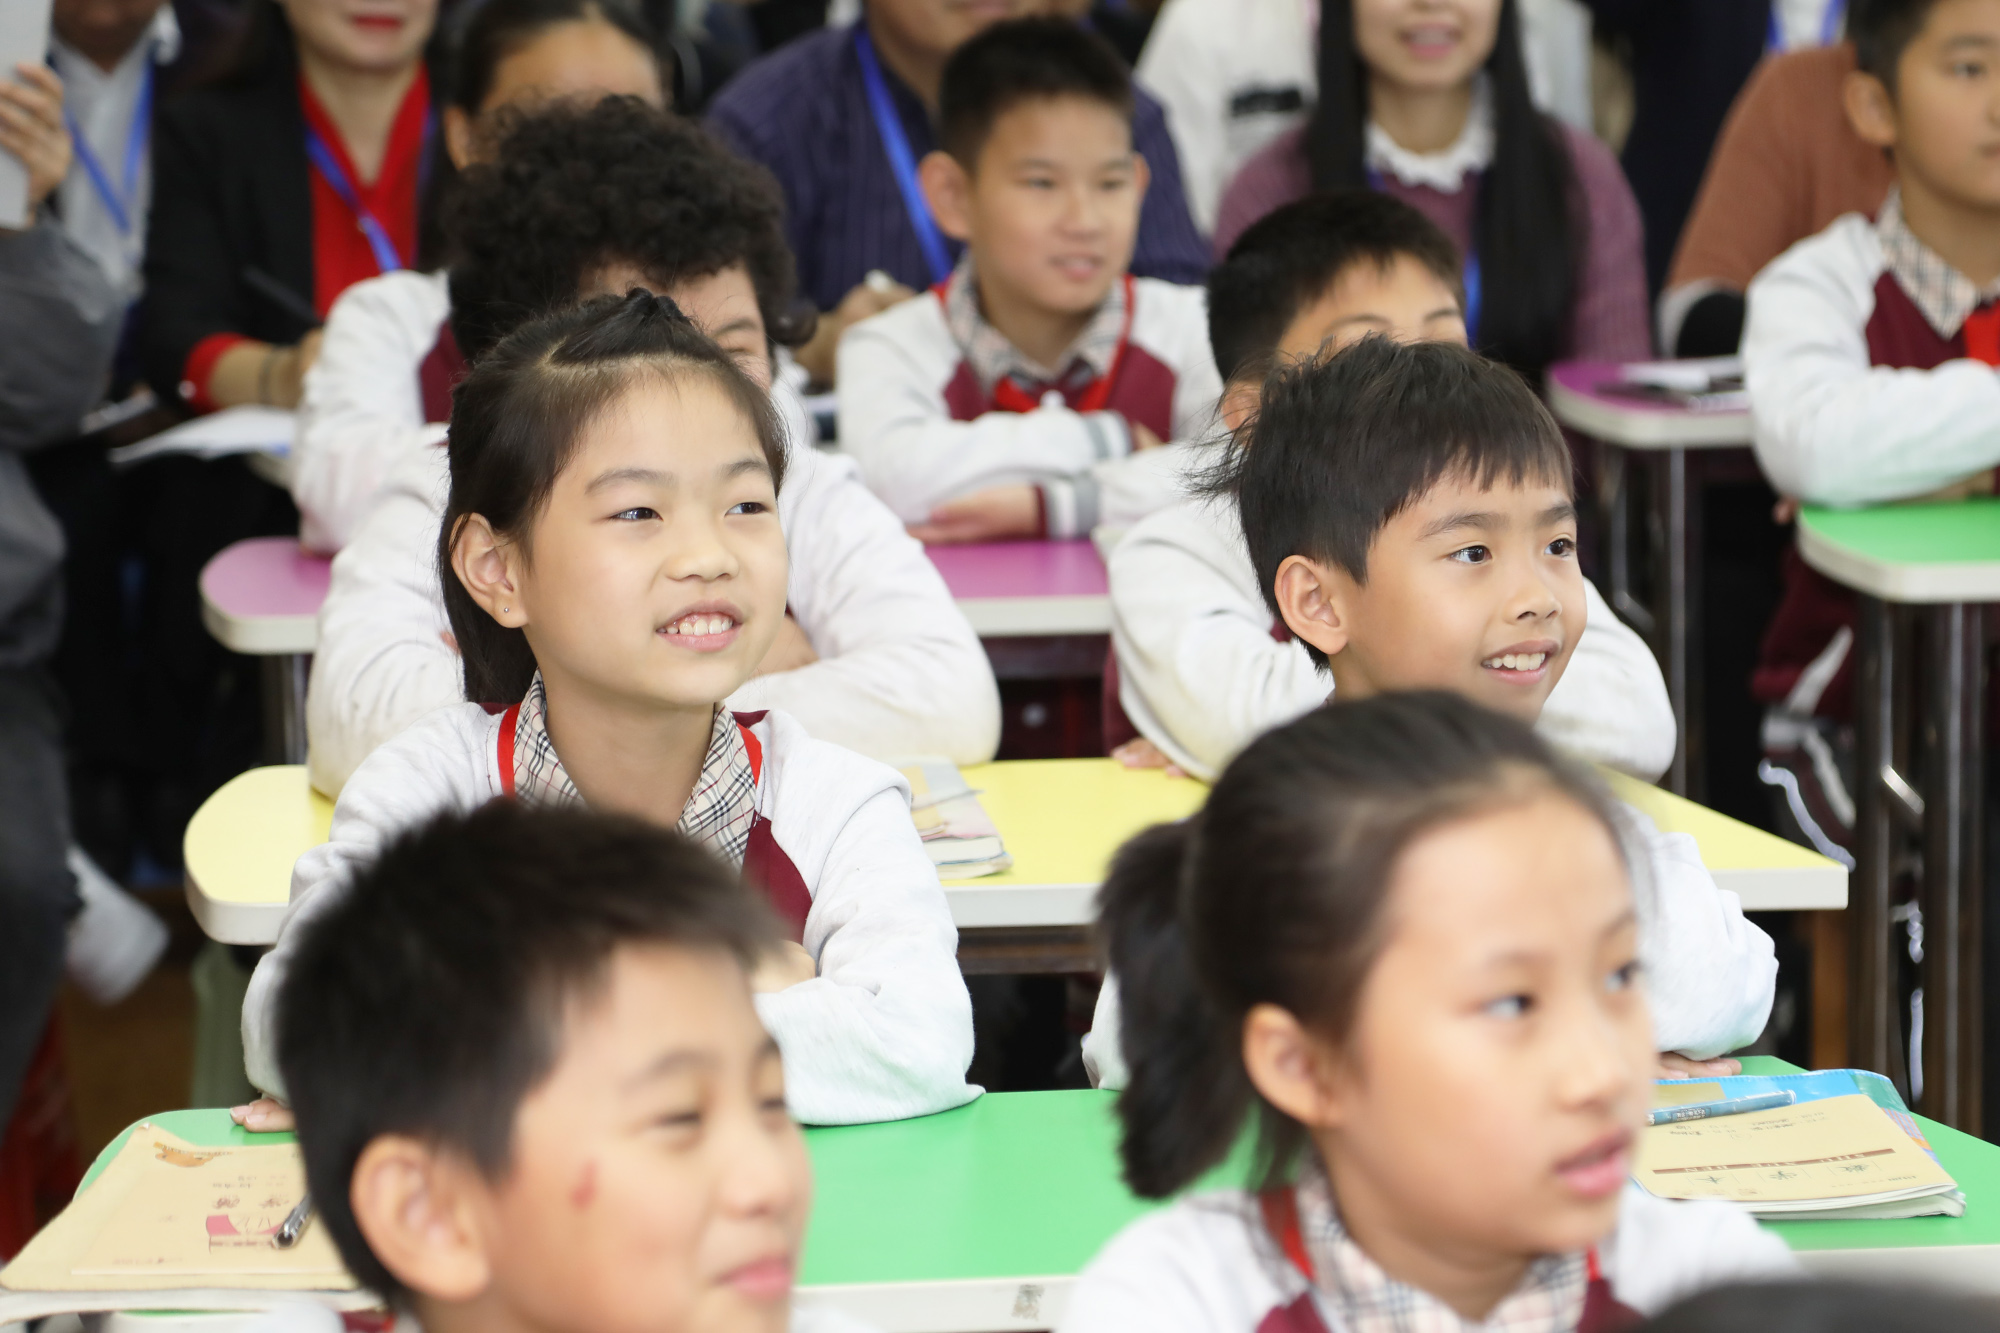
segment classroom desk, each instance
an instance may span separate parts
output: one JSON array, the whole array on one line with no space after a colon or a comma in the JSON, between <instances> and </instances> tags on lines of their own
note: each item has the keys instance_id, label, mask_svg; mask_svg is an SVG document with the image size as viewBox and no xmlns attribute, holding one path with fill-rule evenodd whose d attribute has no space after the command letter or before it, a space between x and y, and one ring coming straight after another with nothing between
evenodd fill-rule
<instances>
[{"instance_id":1,"label":"classroom desk","mask_svg":"<svg viewBox=\"0 0 2000 1333\"><path fill-rule=\"evenodd\" d=\"M945 897L961 934L960 963L968 973L1075 972L1096 970L1091 933L1097 889L1117 848L1143 828L1189 815L1203 802L1208 788L1195 780L1168 778L1160 770L1128 770L1110 758L994 762L962 769L1003 836L1015 865L1000 875L944 883ZM332 805L311 789L300 766L261 768L238 776L208 799L190 824L184 846L187 894L195 915L210 936L228 943L261 944L273 942L288 901L291 865L298 855L326 838ZM1667 830L1694 835L1719 885L1738 892L1749 910L1838 909L1846 903L1846 871L1817 854L1633 779L1611 773L1612 789Z\"/></svg>"},{"instance_id":2,"label":"classroom desk","mask_svg":"<svg viewBox=\"0 0 2000 1333\"><path fill-rule=\"evenodd\" d=\"M330 586L330 560L303 552L292 537L251 538L232 544L210 560L199 577L203 624L226 649L262 658L267 745L274 757L288 763L304 762L306 743L304 704L307 670L316 642L317 614Z\"/></svg>"},{"instance_id":3,"label":"classroom desk","mask_svg":"<svg viewBox=\"0 0 2000 1333\"><path fill-rule=\"evenodd\" d=\"M1101 557L1090 540L1029 541L933 546L925 548L954 598L982 639L1034 636L1096 635L1109 633L1111 621L1107 577Z\"/></svg>"},{"instance_id":4,"label":"classroom desk","mask_svg":"<svg viewBox=\"0 0 2000 1333\"><path fill-rule=\"evenodd\" d=\"M1921 968L1925 1002L1925 1110L1950 1124L1976 1125L1980 1119L1982 967L1981 933L1984 715L1984 603L2000 601L2000 499L1980 497L1952 502L1885 506L1862 510L1803 509L1797 524L1799 552L1807 564L1859 593L1856 728L1859 782L1857 882L1848 1055L1852 1062L1885 1069L1896 1030L1894 954L1904 935L1889 919L1901 820L1921 826L1923 842L1921 903L1927 943ZM1921 698L1921 729L1901 726L1913 684ZM1910 749L1899 737L1921 737L1922 770L1905 775ZM1909 638L1921 633L1921 679L1910 680Z\"/></svg>"},{"instance_id":5,"label":"classroom desk","mask_svg":"<svg viewBox=\"0 0 2000 1333\"><path fill-rule=\"evenodd\" d=\"M1688 609L1700 598L1699 515L1692 510L1688 474L1688 451L1747 446L1753 435L1748 411L1701 412L1604 394L1599 387L1620 377L1618 363L1578 360L1551 367L1548 379L1549 404L1557 420L1604 445L1604 492L1599 498L1606 514L1610 574L1609 601L1619 613L1649 635L1663 661L1680 739L1667 782L1676 793L1699 795L1699 782L1690 785L1690 754L1700 732L1698 673L1691 668L1700 661L1698 625ZM1644 607L1631 593L1628 563L1628 496L1624 478L1627 450L1660 460L1653 489L1658 530L1664 549L1659 552L1655 609Z\"/></svg>"},{"instance_id":6,"label":"classroom desk","mask_svg":"<svg viewBox=\"0 0 2000 1333\"><path fill-rule=\"evenodd\" d=\"M888 1333L979 1333L986 1330L1046 1328L1060 1318L1077 1273L1114 1233L1155 1206L1130 1196L1119 1180L1111 1093L1077 1092L990 1094L958 1110L910 1121L806 1131L816 1177L816 1202L800 1273L799 1301L833 1306ZM2000 1148L1928 1121L1925 1133L1969 1200L1965 1217L1878 1222L1823 1221L1768 1224L1793 1248L1810 1271L1828 1276L1945 1282L2000 1295ZM198 1144L241 1142L246 1137L221 1110L162 1113L152 1122ZM1750 1072L1791 1072L1780 1060L1747 1059ZM1223 1184L1243 1169L1240 1160L1213 1178ZM99 1158L91 1177L123 1141L122 1134Z\"/></svg>"}]
</instances>

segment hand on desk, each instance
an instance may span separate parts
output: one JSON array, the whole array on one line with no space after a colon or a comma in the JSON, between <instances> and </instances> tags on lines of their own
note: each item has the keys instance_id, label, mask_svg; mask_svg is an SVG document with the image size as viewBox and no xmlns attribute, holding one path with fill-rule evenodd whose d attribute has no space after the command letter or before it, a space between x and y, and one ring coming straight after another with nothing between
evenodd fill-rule
<instances>
[{"instance_id":1,"label":"hand on desk","mask_svg":"<svg viewBox=\"0 0 2000 1333\"><path fill-rule=\"evenodd\" d=\"M758 676L794 670L817 662L819 658L810 641L789 612L784 618L776 638L753 674Z\"/></svg>"},{"instance_id":2,"label":"hand on desk","mask_svg":"<svg viewBox=\"0 0 2000 1333\"><path fill-rule=\"evenodd\" d=\"M1740 1075L1742 1068L1740 1061L1727 1056L1709 1060L1695 1060L1673 1052L1662 1052L1659 1056L1660 1067L1657 1078L1675 1080L1696 1077L1714 1078Z\"/></svg>"},{"instance_id":3,"label":"hand on desk","mask_svg":"<svg viewBox=\"0 0 2000 1333\"><path fill-rule=\"evenodd\" d=\"M1127 768L1138 769L1152 768L1164 770L1166 776L1173 778L1182 778L1189 776L1151 741L1143 737L1139 737L1115 748L1110 755Z\"/></svg>"},{"instance_id":4,"label":"hand on desk","mask_svg":"<svg viewBox=\"0 0 2000 1333\"><path fill-rule=\"evenodd\" d=\"M817 974L816 965L811 955L799 944L786 940L761 960L750 978L752 993L763 993L779 991L815 978Z\"/></svg>"},{"instance_id":5,"label":"hand on desk","mask_svg":"<svg viewBox=\"0 0 2000 1333\"><path fill-rule=\"evenodd\" d=\"M294 1130L296 1126L295 1117L290 1108L270 1097L265 1097L246 1105L231 1108L231 1119L251 1132L277 1132Z\"/></svg>"},{"instance_id":6,"label":"hand on desk","mask_svg":"<svg viewBox=\"0 0 2000 1333\"><path fill-rule=\"evenodd\" d=\"M909 525L910 534L927 544L957 544L1037 537L1040 525L1040 507L1035 486L1022 484L983 489L947 502L934 509L926 522Z\"/></svg>"}]
</instances>

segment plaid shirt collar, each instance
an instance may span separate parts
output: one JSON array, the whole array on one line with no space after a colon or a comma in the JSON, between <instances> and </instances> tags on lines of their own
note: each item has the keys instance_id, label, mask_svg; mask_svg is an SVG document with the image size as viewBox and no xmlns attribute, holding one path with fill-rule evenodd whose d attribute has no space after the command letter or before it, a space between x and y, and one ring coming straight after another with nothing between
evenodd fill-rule
<instances>
[{"instance_id":1,"label":"plaid shirt collar","mask_svg":"<svg viewBox=\"0 0 2000 1333\"><path fill-rule=\"evenodd\" d=\"M693 789L678 824L678 831L726 859L740 870L756 815L756 772L739 727L730 711L717 707L708 747ZM584 800L563 766L547 730L545 689L540 673L535 675L516 721L514 787L518 799L529 805L581 805Z\"/></svg>"},{"instance_id":2,"label":"plaid shirt collar","mask_svg":"<svg viewBox=\"0 0 2000 1333\"><path fill-rule=\"evenodd\" d=\"M1124 328L1126 297L1124 281L1115 282L1085 329L1063 358L1061 367L1044 367L1031 360L983 316L969 251L963 256L945 286L944 305L949 332L988 395L1002 379L1011 378L1032 394L1058 387L1079 387L1110 372Z\"/></svg>"},{"instance_id":3,"label":"plaid shirt collar","mask_svg":"<svg viewBox=\"0 0 2000 1333\"><path fill-rule=\"evenodd\" d=\"M1909 230L1900 207L1900 191L1892 188L1874 223L1890 271L1937 334L1947 340L1956 336L1969 314L1981 306L2000 297L2000 279L1981 290Z\"/></svg>"},{"instance_id":4,"label":"plaid shirt collar","mask_svg":"<svg viewBox=\"0 0 2000 1333\"><path fill-rule=\"evenodd\" d=\"M1587 1260L1583 1253L1545 1256L1534 1261L1518 1286L1482 1322L1467 1321L1437 1297L1389 1277L1345 1231L1323 1172L1316 1171L1296 1189L1301 1235L1314 1268L1316 1292L1336 1316L1335 1326L1350 1333L1571 1333L1582 1317L1588 1286Z\"/></svg>"}]
</instances>

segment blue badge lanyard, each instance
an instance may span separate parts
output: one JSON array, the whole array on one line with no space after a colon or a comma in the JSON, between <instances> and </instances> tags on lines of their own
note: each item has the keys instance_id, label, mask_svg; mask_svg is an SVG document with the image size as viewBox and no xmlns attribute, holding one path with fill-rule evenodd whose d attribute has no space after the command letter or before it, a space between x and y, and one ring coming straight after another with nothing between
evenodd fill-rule
<instances>
[{"instance_id":1,"label":"blue badge lanyard","mask_svg":"<svg viewBox=\"0 0 2000 1333\"><path fill-rule=\"evenodd\" d=\"M133 232L139 174L144 162L150 135L151 111L156 70L149 58L145 65L132 123L126 140L121 189L114 186L107 172L69 109L65 107L64 118L77 158L120 234L129 238Z\"/></svg>"},{"instance_id":2,"label":"blue badge lanyard","mask_svg":"<svg viewBox=\"0 0 2000 1333\"><path fill-rule=\"evenodd\" d=\"M317 131L308 125L305 131L306 151L313 165L355 218L357 225L369 244L379 272L386 273L405 268L402 257L383 223L364 206L335 155Z\"/></svg>"},{"instance_id":3,"label":"blue badge lanyard","mask_svg":"<svg viewBox=\"0 0 2000 1333\"><path fill-rule=\"evenodd\" d=\"M855 23L854 43L872 116L934 283L948 278L954 268L945 241L932 215L917 178L916 166L905 130L882 73L876 53L863 21Z\"/></svg>"},{"instance_id":4,"label":"blue badge lanyard","mask_svg":"<svg viewBox=\"0 0 2000 1333\"><path fill-rule=\"evenodd\" d=\"M1464 319L1469 343L1476 347L1482 306L1482 272L1475 236L1473 245L1468 247L1462 269L1462 280L1464 291ZM1366 172L1369 187L1377 192L1383 192L1385 183L1380 170L1370 167Z\"/></svg>"},{"instance_id":5,"label":"blue badge lanyard","mask_svg":"<svg viewBox=\"0 0 2000 1333\"><path fill-rule=\"evenodd\" d=\"M1823 15L1819 40L1821 46L1832 46L1838 38L1841 24L1846 8L1846 0L1829 0ZM1767 52L1779 52L1785 50L1784 37L1780 20L1778 0L1773 0L1771 7L1767 30Z\"/></svg>"}]
</instances>

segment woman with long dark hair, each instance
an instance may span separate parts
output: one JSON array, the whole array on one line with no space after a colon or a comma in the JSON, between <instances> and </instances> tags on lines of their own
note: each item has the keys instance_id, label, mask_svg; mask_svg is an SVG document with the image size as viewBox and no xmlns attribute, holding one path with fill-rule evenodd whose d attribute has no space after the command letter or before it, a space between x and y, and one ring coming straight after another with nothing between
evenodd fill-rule
<instances>
[{"instance_id":1,"label":"woman with long dark hair","mask_svg":"<svg viewBox=\"0 0 2000 1333\"><path fill-rule=\"evenodd\" d=\"M1245 165L1222 197L1214 242L1219 255L1257 217L1315 190L1369 184L1422 210L1458 243L1465 258L1468 326L1476 347L1537 379L1551 361L1576 355L1630 360L1650 353L1640 215L1631 191L1609 149L1588 134L1562 125L1533 107L1519 33L1519 0L1325 0L1320 9L1317 104L1305 126L1282 135Z\"/></svg>"}]
</instances>

